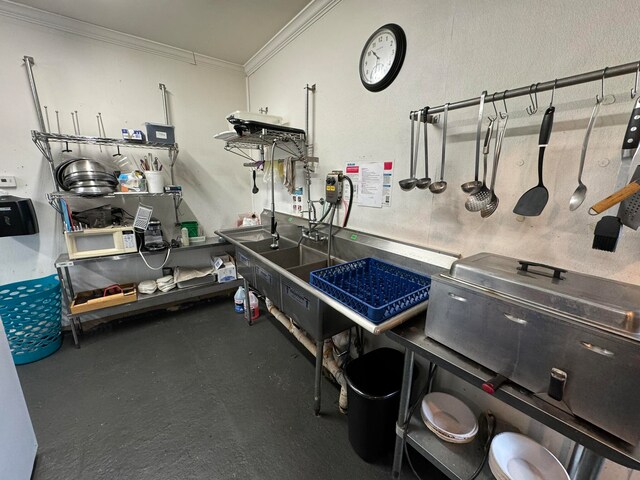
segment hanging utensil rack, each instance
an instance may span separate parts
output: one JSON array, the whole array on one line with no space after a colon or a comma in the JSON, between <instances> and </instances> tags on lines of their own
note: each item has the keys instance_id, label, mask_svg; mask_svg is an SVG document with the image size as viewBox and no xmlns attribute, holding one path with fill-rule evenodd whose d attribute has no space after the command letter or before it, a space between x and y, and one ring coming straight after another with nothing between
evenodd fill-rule
<instances>
[{"instance_id":1,"label":"hanging utensil rack","mask_svg":"<svg viewBox=\"0 0 640 480\"><path fill-rule=\"evenodd\" d=\"M602 81L605 79L630 74L638 74L640 71L640 61L622 64L593 71L533 84L513 89L508 89L485 96L486 103L510 99L528 95L532 96L542 92L584 84L597 81ZM476 97L454 102L449 102L449 111L472 107L479 105L480 101L480 96ZM438 118L437 114L443 113L445 104L434 107L428 107L427 123L438 123ZM419 114L424 108L410 111L410 116L417 116L422 122L426 121Z\"/></svg>"}]
</instances>

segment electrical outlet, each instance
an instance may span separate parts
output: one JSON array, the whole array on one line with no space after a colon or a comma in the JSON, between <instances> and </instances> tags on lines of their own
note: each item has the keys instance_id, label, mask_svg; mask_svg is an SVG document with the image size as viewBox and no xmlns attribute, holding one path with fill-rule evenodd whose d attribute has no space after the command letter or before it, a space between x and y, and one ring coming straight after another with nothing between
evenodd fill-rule
<instances>
[{"instance_id":1,"label":"electrical outlet","mask_svg":"<svg viewBox=\"0 0 640 480\"><path fill-rule=\"evenodd\" d=\"M0 176L0 189L5 188L17 188L16 178L13 176Z\"/></svg>"}]
</instances>

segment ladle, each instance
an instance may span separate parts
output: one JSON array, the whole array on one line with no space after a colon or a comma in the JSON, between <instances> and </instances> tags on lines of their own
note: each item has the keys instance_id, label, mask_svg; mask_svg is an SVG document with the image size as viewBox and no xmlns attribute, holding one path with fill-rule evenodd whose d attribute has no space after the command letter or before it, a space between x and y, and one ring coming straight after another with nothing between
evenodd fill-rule
<instances>
[{"instance_id":1,"label":"ladle","mask_svg":"<svg viewBox=\"0 0 640 480\"><path fill-rule=\"evenodd\" d=\"M414 112L411 112L410 117L411 121L410 146L410 178L398 181L400 188L404 191L409 191L413 189L417 184L417 180L415 177L414 150L414 135L415 117Z\"/></svg>"},{"instance_id":2,"label":"ladle","mask_svg":"<svg viewBox=\"0 0 640 480\"><path fill-rule=\"evenodd\" d=\"M486 218L492 215L498 207L499 203L499 199L495 193L495 182L497 175L499 160L504 137L506 132L508 117L508 113L502 114L501 112L501 118L498 122L496 141L496 145L494 151L494 158L490 190L491 194L489 202L485 206L480 212L482 218Z\"/></svg>"},{"instance_id":3,"label":"ladle","mask_svg":"<svg viewBox=\"0 0 640 480\"><path fill-rule=\"evenodd\" d=\"M449 102L444 106L443 117L443 122L442 145L442 153L440 175L440 180L436 182L430 183L429 189L432 193L437 194L443 193L447 189L447 184L444 180L445 159L446 147L447 120L448 116Z\"/></svg>"},{"instance_id":4,"label":"ladle","mask_svg":"<svg viewBox=\"0 0 640 480\"><path fill-rule=\"evenodd\" d=\"M428 129L427 124L428 113L429 107L425 107L422 113L422 117L424 128L424 148L425 170L425 177L421 178L417 181L416 187L420 189L427 189L431 183L428 171L428 140L427 133Z\"/></svg>"},{"instance_id":5,"label":"ladle","mask_svg":"<svg viewBox=\"0 0 640 480\"><path fill-rule=\"evenodd\" d=\"M256 184L256 172L255 168L252 172L253 186L252 190L252 194L256 194L260 191L259 190Z\"/></svg>"},{"instance_id":6,"label":"ladle","mask_svg":"<svg viewBox=\"0 0 640 480\"><path fill-rule=\"evenodd\" d=\"M493 129L495 118L489 116L489 124L486 132L483 149L483 166L484 170L483 175L483 184L480 190L468 197L465 203L465 208L471 212L477 212L482 210L491 199L491 193L486 183L487 171L488 167L487 163L487 159L490 149L490 144L493 132Z\"/></svg>"},{"instance_id":7,"label":"ladle","mask_svg":"<svg viewBox=\"0 0 640 480\"><path fill-rule=\"evenodd\" d=\"M485 183L478 180L479 174L480 146L482 129L482 125L484 109L484 104L487 91L483 91L480 97L480 103L476 135L475 165L475 180L461 184L461 188L465 193L472 194L478 192Z\"/></svg>"},{"instance_id":8,"label":"ladle","mask_svg":"<svg viewBox=\"0 0 640 480\"><path fill-rule=\"evenodd\" d=\"M602 101L597 95L596 98L596 102L593 108L592 113L587 128L583 142L580 161L578 179L578 186L570 198L569 207L571 211L576 210L583 202L586 196L587 188L583 183L581 179L588 145L591 133L595 123Z\"/></svg>"}]
</instances>

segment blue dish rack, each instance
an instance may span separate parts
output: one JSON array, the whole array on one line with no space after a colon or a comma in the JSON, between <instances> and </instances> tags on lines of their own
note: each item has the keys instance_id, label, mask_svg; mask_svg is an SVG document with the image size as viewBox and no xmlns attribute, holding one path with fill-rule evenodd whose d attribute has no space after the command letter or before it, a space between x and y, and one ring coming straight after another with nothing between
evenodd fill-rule
<instances>
[{"instance_id":1,"label":"blue dish rack","mask_svg":"<svg viewBox=\"0 0 640 480\"><path fill-rule=\"evenodd\" d=\"M430 277L406 269L374 258L365 258L358 260L318 270L311 272L310 284L319 290L365 317L374 323L378 324L418 304L428 300L431 281Z\"/></svg>"}]
</instances>

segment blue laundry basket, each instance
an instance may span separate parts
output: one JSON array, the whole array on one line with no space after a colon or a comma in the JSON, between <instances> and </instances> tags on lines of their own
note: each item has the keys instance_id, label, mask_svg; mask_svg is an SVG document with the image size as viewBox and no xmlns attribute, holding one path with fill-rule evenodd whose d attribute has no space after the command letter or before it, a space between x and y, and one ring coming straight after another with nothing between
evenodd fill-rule
<instances>
[{"instance_id":1,"label":"blue laundry basket","mask_svg":"<svg viewBox=\"0 0 640 480\"><path fill-rule=\"evenodd\" d=\"M47 277L4 285L0 286L0 315L9 344L14 362L17 365L33 362L52 354L60 348L62 342L61 329L61 288L57 275L52 275Z\"/></svg>"}]
</instances>

